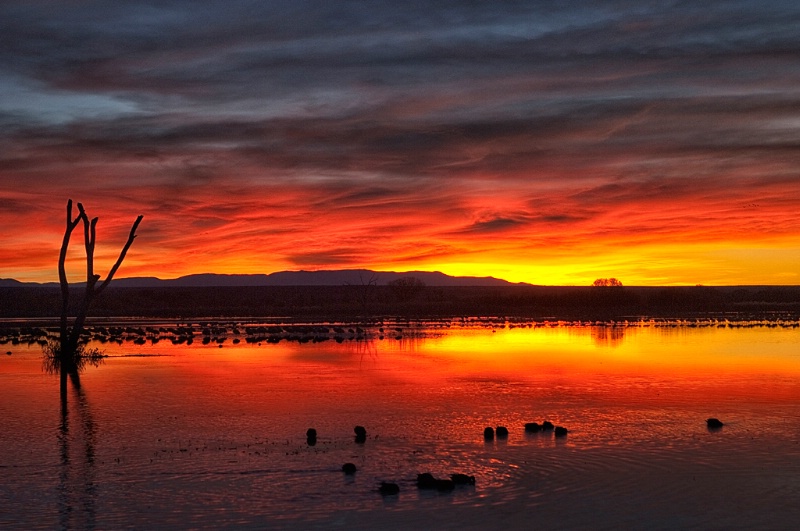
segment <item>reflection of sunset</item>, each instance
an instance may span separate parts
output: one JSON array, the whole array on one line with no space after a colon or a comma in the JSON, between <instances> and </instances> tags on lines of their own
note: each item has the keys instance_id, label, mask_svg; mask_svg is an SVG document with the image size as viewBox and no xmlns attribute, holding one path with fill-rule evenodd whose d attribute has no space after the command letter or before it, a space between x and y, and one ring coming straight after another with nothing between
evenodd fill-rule
<instances>
[{"instance_id":1,"label":"reflection of sunset","mask_svg":"<svg viewBox=\"0 0 800 531\"><path fill-rule=\"evenodd\" d=\"M623 373L708 375L713 378L744 373L800 374L800 362L794 349L800 345L800 332L797 328L745 327L736 329L715 327L659 326L638 323L601 326L594 325L568 326L554 324L550 326L513 325L469 327L407 329L399 338L347 340L340 344L330 340L319 343L299 343L284 339L277 343L234 341L237 337L228 333L220 343L213 341L204 346L197 338L191 347L164 340L136 345L126 342L121 345L97 344L111 355L108 365L139 364L139 355L158 364L163 357L175 359L186 371L212 374L219 370L231 370L228 364L235 363L238 371L266 363L276 366L287 365L361 367L398 370L416 367L424 374L440 372L443 378L452 372L505 372L523 377L549 371L577 374L598 373Z\"/></svg>"},{"instance_id":2,"label":"reflection of sunset","mask_svg":"<svg viewBox=\"0 0 800 531\"><path fill-rule=\"evenodd\" d=\"M613 326L609 327L605 326L597 326L592 328L592 336L596 345L599 346L617 346L624 340L626 328Z\"/></svg>"},{"instance_id":3,"label":"reflection of sunset","mask_svg":"<svg viewBox=\"0 0 800 531\"><path fill-rule=\"evenodd\" d=\"M661 508L665 491L681 500L687 484L706 496L708 481L728 482L717 474L734 466L749 469L739 485L751 485L754 478L794 477L795 463L784 458L796 450L795 429L800 391L800 329L775 327L719 328L630 323L616 343L598 342L599 327L477 320L423 330L421 326L406 326L402 338L313 342L237 343L173 345L170 341L107 343L104 363L81 374L81 398L70 393L69 443L88 441L92 447L70 446L69 463L57 449L53 426L58 424L57 380L41 373L39 345L15 344L0 365L6 409L3 416L6 468L12 475L25 471L13 487L54 478L26 472L36 466L51 470L58 459L80 487L96 480L108 490L118 488L138 504L125 520L151 513L152 497L142 501L142 485L170 497L175 480L186 486L183 492L225 493L221 514L258 507L257 516L283 514L299 500L312 499L311 509L339 510L357 496L376 504L375 478L398 480L405 490L398 503L413 511L426 499L414 495L413 478L424 469L439 475L462 469L477 476L473 500L487 504L486 496L505 504L507 496L494 490L524 476L523 500L538 500L528 494L577 489L579 502L613 487L629 496L649 486ZM330 479L347 461L359 463L359 476L336 498ZM569 428L568 436L524 432L525 423L547 421ZM483 427L503 425L510 429L507 438L484 441ZM98 495L95 499L104 514L122 506ZM725 425L721 432L709 432L705 418L720 417ZM354 442L353 426L367 426L367 442ZM310 447L304 433L312 426L320 436ZM457 491L452 498L434 497L450 506L467 493ZM187 502L180 491L166 511ZM641 469L657 477L642 481ZM42 514L54 513L54 504L47 504ZM704 485L696 487L692 477L703 478ZM314 499L322 484L326 495ZM81 497L70 503L81 509ZM667 479L674 488L660 488Z\"/></svg>"},{"instance_id":4,"label":"reflection of sunset","mask_svg":"<svg viewBox=\"0 0 800 531\"><path fill-rule=\"evenodd\" d=\"M374 383L398 381L418 382L422 386L446 385L454 379L496 377L518 381L545 382L553 379L582 386L619 385L618 391L632 399L638 394L629 385L641 378L662 382L694 382L698 385L735 389L754 374L773 375L778 380L800 377L800 360L795 356L800 344L800 332L796 329L749 328L735 329L633 326L622 327L573 326L455 329L393 339L298 344L284 340L277 344L232 344L230 337L221 345L173 345L168 342L121 347L124 353L168 356L148 359L148 363L177 363L185 374L213 378L222 374L246 382L255 377L270 380L272 370L284 373L289 368L305 381L285 381L289 395L293 384L302 388L312 382L337 385L331 378L341 370L353 371L354 382L369 374ZM343 388L337 391L370 401L373 387L340 382ZM109 358L102 372L112 373L126 366L141 365L140 358ZM796 391L774 388L736 390L749 396L789 396ZM120 347L112 347L112 355ZM121 388L113 393L125 393Z\"/></svg>"},{"instance_id":5,"label":"reflection of sunset","mask_svg":"<svg viewBox=\"0 0 800 531\"><path fill-rule=\"evenodd\" d=\"M352 424L363 423L383 436L404 437L444 426L453 437L479 442L483 426L504 423L519 427L526 422L548 419L570 427L570 441L604 445L609 431L640 439L633 416L642 411L668 438L684 409L703 419L712 414L740 417L757 408L795 404L800 393L799 329L628 326L616 344L598 342L596 326L496 327L431 329L404 334L403 339L308 343L284 340L276 344L232 343L231 337L218 344L174 345L167 341L102 345L109 356L100 368L89 370L81 377L88 396L102 403L95 411L162 411L152 422L167 429L174 420L169 412L180 404L182 421L198 432L222 422L229 437L255 424L260 435L276 429L300 440L308 427L318 428L324 441L334 437L352 438ZM34 346L26 348L34 355L13 355L0 370L7 379L27 363L40 370ZM113 432L127 429L123 418L104 428ZM537 439L530 444L553 444L551 439Z\"/></svg>"},{"instance_id":6,"label":"reflection of sunset","mask_svg":"<svg viewBox=\"0 0 800 531\"><path fill-rule=\"evenodd\" d=\"M434 359L441 357L456 362L446 370L460 369L469 372L504 372L522 378L550 373L569 374L576 378L589 374L617 374L703 378L714 380L756 373L788 376L800 375L800 360L794 354L800 343L800 333L796 330L749 329L736 331L725 329L645 328L633 327L609 329L593 327L562 327L489 331L479 330L464 334L455 334L424 340L424 351ZM615 341L607 344L596 340L599 330L615 334Z\"/></svg>"}]
</instances>

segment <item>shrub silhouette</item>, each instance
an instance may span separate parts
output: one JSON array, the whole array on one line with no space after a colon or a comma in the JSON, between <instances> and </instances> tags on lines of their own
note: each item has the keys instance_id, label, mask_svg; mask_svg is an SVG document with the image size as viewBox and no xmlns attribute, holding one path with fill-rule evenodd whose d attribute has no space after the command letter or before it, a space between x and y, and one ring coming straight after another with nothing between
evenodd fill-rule
<instances>
[{"instance_id":1,"label":"shrub silhouette","mask_svg":"<svg viewBox=\"0 0 800 531\"><path fill-rule=\"evenodd\" d=\"M414 299L426 286L425 282L416 277L410 276L405 276L392 281L388 284L399 302L407 302Z\"/></svg>"},{"instance_id":2,"label":"shrub silhouette","mask_svg":"<svg viewBox=\"0 0 800 531\"><path fill-rule=\"evenodd\" d=\"M599 278L595 280L592 284L593 287L622 287L623 285L621 281L617 279L612 277L613 278Z\"/></svg>"}]
</instances>

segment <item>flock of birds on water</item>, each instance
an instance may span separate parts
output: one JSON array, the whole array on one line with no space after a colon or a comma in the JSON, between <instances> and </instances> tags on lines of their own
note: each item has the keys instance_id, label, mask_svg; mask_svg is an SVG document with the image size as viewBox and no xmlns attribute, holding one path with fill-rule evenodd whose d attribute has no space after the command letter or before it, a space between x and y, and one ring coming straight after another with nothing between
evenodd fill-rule
<instances>
[{"instance_id":1,"label":"flock of birds on water","mask_svg":"<svg viewBox=\"0 0 800 531\"><path fill-rule=\"evenodd\" d=\"M560 327L617 329L654 327L659 328L799 328L800 321L789 319L759 320L698 319L652 319L605 321L524 320L508 318L471 317L471 318L408 321L388 320L366 323L319 323L315 324L286 322L280 323L212 322L180 323L159 326L97 325L87 327L82 338L85 342L93 341L102 344L131 342L136 345L155 344L163 341L178 345L191 345L197 342L222 348L224 344L274 344L284 341L305 343L357 341L390 339L401 340L407 337L421 336L448 328L487 328L493 330L523 328L555 328ZM0 345L38 344L43 346L57 338L60 332L58 327L14 326L0 327Z\"/></svg>"}]
</instances>

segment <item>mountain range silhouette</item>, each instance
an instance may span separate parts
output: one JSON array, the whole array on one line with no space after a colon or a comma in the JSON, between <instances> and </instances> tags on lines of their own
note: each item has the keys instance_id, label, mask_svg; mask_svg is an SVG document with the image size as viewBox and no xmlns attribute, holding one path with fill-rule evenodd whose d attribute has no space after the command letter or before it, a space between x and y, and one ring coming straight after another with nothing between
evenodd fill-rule
<instances>
[{"instance_id":1,"label":"mountain range silhouette","mask_svg":"<svg viewBox=\"0 0 800 531\"><path fill-rule=\"evenodd\" d=\"M155 277L134 277L113 279L111 287L234 287L267 286L302 286L385 285L404 277L415 277L428 286L498 286L527 285L523 283L517 284L493 277L451 276L440 272L418 271L399 272L389 271L376 271L365 269L347 269L349 270L284 271L267 274L224 274L208 273L187 275L172 279L162 279ZM36 286L51 287L58 286L57 282L38 283L32 282L22 282L12 279L0 279L0 287L32 287ZM70 286L81 286L81 282L73 282Z\"/></svg>"}]
</instances>

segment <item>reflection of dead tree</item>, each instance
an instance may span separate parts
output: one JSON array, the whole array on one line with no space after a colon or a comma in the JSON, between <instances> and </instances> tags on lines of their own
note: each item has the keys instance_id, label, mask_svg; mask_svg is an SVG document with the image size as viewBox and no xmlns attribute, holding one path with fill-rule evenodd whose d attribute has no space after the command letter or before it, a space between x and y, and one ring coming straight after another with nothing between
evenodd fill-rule
<instances>
[{"instance_id":1,"label":"reflection of dead tree","mask_svg":"<svg viewBox=\"0 0 800 531\"><path fill-rule=\"evenodd\" d=\"M62 296L62 308L60 326L60 341L57 354L60 361L70 366L74 364L79 353L78 344L91 303L108 285L124 259L136 236L136 231L143 217L139 215L131 228L128 239L117 260L109 272L105 280L98 285L101 276L94 273L94 254L96 239L96 226L98 218L89 219L81 203L77 204L79 213L73 220L72 215L72 200L68 200L66 226L59 257L58 267L60 284ZM83 299L80 304L71 330L68 329L69 289L65 267L66 257L71 235L81 222L83 223L87 270L86 285Z\"/></svg>"},{"instance_id":2,"label":"reflection of dead tree","mask_svg":"<svg viewBox=\"0 0 800 531\"><path fill-rule=\"evenodd\" d=\"M368 337L366 338L357 340L353 342L353 348L359 357L359 367L361 367L365 360L365 356L374 361L377 359L377 344L373 338Z\"/></svg>"},{"instance_id":3,"label":"reflection of dead tree","mask_svg":"<svg viewBox=\"0 0 800 531\"><path fill-rule=\"evenodd\" d=\"M59 472L58 501L59 522L62 529L79 528L94 529L96 521L95 501L97 497L94 466L95 461L96 429L87 399L82 390L77 372L73 372L70 376L75 397L77 409L73 408L73 412L78 414L81 429L77 431L74 428L70 430L70 410L67 397L67 379L62 377L61 394L61 421L58 434L61 463ZM82 441L82 452L74 452L71 443L78 443Z\"/></svg>"},{"instance_id":4,"label":"reflection of dead tree","mask_svg":"<svg viewBox=\"0 0 800 531\"><path fill-rule=\"evenodd\" d=\"M596 326L591 328L591 334L594 341L597 346L601 346L618 347L622 342L625 335L625 327L611 326L605 325L607 326Z\"/></svg>"}]
</instances>

